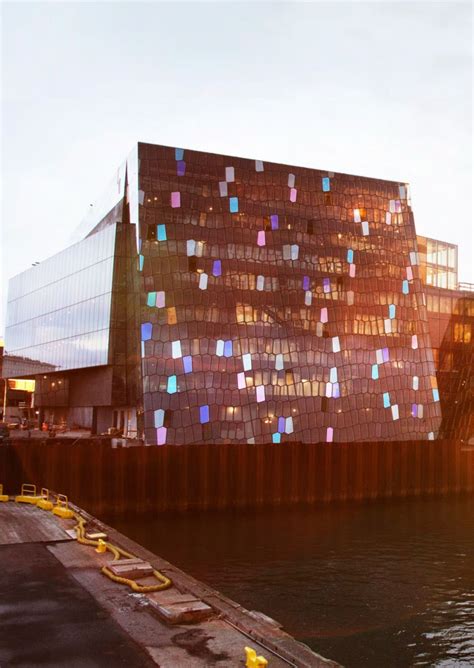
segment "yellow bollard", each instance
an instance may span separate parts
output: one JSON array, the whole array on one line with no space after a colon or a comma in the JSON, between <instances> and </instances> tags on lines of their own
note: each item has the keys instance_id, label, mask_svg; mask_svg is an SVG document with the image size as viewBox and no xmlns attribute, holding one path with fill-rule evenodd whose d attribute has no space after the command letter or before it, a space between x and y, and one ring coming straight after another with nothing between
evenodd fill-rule
<instances>
[{"instance_id":1,"label":"yellow bollard","mask_svg":"<svg viewBox=\"0 0 474 668\"><path fill-rule=\"evenodd\" d=\"M21 487L21 494L15 497L15 501L19 503L26 503L36 505L37 503L42 497L36 494L36 485L23 483Z\"/></svg>"},{"instance_id":2,"label":"yellow bollard","mask_svg":"<svg viewBox=\"0 0 474 668\"><path fill-rule=\"evenodd\" d=\"M68 508L68 501L67 496L58 493L57 498L57 503L52 510L53 514L54 514L64 519L70 519L74 517L74 512Z\"/></svg>"},{"instance_id":3,"label":"yellow bollard","mask_svg":"<svg viewBox=\"0 0 474 668\"><path fill-rule=\"evenodd\" d=\"M3 484L0 484L0 502L5 502L9 501L9 496L4 494L3 493Z\"/></svg>"},{"instance_id":4,"label":"yellow bollard","mask_svg":"<svg viewBox=\"0 0 474 668\"><path fill-rule=\"evenodd\" d=\"M268 661L262 656L258 656L254 649L249 647L245 647L246 657L246 668L264 668L268 665Z\"/></svg>"},{"instance_id":5,"label":"yellow bollard","mask_svg":"<svg viewBox=\"0 0 474 668\"><path fill-rule=\"evenodd\" d=\"M53 510L53 504L51 500L49 500L49 490L46 488L42 488L41 491L41 497L42 497L37 503L37 507L44 510L49 511Z\"/></svg>"},{"instance_id":6,"label":"yellow bollard","mask_svg":"<svg viewBox=\"0 0 474 668\"><path fill-rule=\"evenodd\" d=\"M105 541L99 538L97 547L95 551L100 554L102 554L106 552L107 550L107 546Z\"/></svg>"}]
</instances>

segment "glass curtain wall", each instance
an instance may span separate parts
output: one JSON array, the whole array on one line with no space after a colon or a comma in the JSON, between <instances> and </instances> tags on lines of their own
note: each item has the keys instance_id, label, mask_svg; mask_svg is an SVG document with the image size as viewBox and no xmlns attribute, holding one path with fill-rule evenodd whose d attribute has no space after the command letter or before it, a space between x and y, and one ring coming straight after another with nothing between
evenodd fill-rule
<instances>
[{"instance_id":1,"label":"glass curtain wall","mask_svg":"<svg viewBox=\"0 0 474 668\"><path fill-rule=\"evenodd\" d=\"M47 368L52 371L72 369L108 364L111 296L116 232L116 225L111 225L15 277L10 281L5 342L5 363L10 362L9 375L20 375L25 368L31 374L32 363L37 363L39 372Z\"/></svg>"}]
</instances>

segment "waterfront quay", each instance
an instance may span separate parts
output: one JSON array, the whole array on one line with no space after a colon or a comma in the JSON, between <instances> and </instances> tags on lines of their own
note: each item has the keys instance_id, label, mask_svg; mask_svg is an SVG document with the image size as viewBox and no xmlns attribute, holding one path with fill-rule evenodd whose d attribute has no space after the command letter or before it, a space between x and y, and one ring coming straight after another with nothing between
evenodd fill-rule
<instances>
[{"instance_id":1,"label":"waterfront quay","mask_svg":"<svg viewBox=\"0 0 474 668\"><path fill-rule=\"evenodd\" d=\"M8 493L13 494L27 480L56 490L60 489L79 505L95 515L145 513L176 511L293 506L345 501L355 501L470 493L474 492L474 446L457 441L372 442L331 445L292 443L249 445L243 444L221 446L217 444L151 447L113 447L109 441L91 438L26 438L12 439L0 448L0 481L9 481Z\"/></svg>"},{"instance_id":2,"label":"waterfront quay","mask_svg":"<svg viewBox=\"0 0 474 668\"><path fill-rule=\"evenodd\" d=\"M14 502L12 498L0 504L0 613L2 633L0 637L0 665L101 667L158 665L162 668L246 665L246 647L250 647L273 668L292 666L330 668L339 665L321 657L288 635L279 624L261 613L249 611L98 520L73 505L74 518L62 519L29 503ZM103 550L102 541L134 559L120 559L113 563L110 549ZM148 572L150 567L158 573L167 587L153 593L146 589L157 585L157 578ZM119 582L104 576L104 566L121 574L128 582ZM79 530L78 517L82 525L91 544L82 544L76 540ZM128 587L131 579L137 584L136 591Z\"/></svg>"}]
</instances>

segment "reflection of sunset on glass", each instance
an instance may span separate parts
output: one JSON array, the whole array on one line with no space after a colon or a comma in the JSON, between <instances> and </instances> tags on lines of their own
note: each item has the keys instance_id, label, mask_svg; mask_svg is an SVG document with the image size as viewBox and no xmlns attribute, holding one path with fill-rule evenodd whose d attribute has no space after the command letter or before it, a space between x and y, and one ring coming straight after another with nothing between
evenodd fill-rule
<instances>
[{"instance_id":1,"label":"reflection of sunset on glass","mask_svg":"<svg viewBox=\"0 0 474 668\"><path fill-rule=\"evenodd\" d=\"M3 610L0 665L222 668L474 666L474 384L474 269L472 212L472 3L419 1L177 0L173 2L8 0L2 4L2 131L4 200L0 318L0 599Z\"/></svg>"}]
</instances>

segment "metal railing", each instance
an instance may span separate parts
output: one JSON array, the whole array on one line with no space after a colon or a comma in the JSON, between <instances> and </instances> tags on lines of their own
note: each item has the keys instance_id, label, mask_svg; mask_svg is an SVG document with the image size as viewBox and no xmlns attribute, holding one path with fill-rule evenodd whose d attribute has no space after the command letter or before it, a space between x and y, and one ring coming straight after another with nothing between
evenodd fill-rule
<instances>
[{"instance_id":1,"label":"metal railing","mask_svg":"<svg viewBox=\"0 0 474 668\"><path fill-rule=\"evenodd\" d=\"M474 285L473 283L463 282L459 282L457 286L457 289L461 291L465 291L474 292Z\"/></svg>"}]
</instances>

